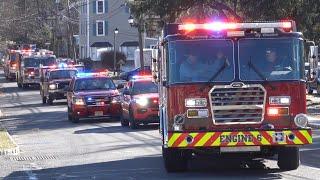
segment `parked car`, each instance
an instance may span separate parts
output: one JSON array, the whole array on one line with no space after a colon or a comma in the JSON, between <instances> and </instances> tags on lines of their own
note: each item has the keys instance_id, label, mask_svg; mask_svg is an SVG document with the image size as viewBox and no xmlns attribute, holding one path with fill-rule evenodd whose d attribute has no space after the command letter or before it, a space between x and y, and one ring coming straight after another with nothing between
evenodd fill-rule
<instances>
[{"instance_id":1,"label":"parked car","mask_svg":"<svg viewBox=\"0 0 320 180\"><path fill-rule=\"evenodd\" d=\"M128 81L134 76L139 75L150 75L152 74L151 69L151 67L149 66L145 66L143 70L141 67L140 67L130 71L126 72L124 72L119 75L120 79Z\"/></svg>"}]
</instances>

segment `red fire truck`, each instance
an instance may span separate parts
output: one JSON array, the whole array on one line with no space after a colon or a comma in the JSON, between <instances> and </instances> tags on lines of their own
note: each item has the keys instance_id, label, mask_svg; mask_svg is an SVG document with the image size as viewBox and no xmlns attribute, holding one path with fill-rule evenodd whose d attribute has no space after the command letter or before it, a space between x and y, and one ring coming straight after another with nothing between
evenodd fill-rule
<instances>
[{"instance_id":1,"label":"red fire truck","mask_svg":"<svg viewBox=\"0 0 320 180\"><path fill-rule=\"evenodd\" d=\"M34 52L34 50L29 49L31 50L25 50L21 51L21 54L19 59L17 75L16 76L17 84L19 88L26 88L30 86L31 85L40 85L40 66L50 66L56 64L56 58L52 51L44 50L39 50L38 52Z\"/></svg>"},{"instance_id":2,"label":"red fire truck","mask_svg":"<svg viewBox=\"0 0 320 180\"><path fill-rule=\"evenodd\" d=\"M311 129L307 127L308 121L306 114L306 86L304 70L304 40L302 34L296 31L295 21L255 22L224 22L170 24L166 25L161 41L160 54L158 60L158 74L160 106L160 130L162 137L162 150L165 167L168 172L187 170L187 162L191 157L206 154L224 157L242 158L248 160L259 157L264 159L278 154L278 166L283 170L291 170L299 167L299 146L313 143Z\"/></svg>"},{"instance_id":3,"label":"red fire truck","mask_svg":"<svg viewBox=\"0 0 320 180\"><path fill-rule=\"evenodd\" d=\"M19 50L16 48L11 47L7 49L7 51L6 56L4 64L4 74L6 78L6 79L10 80L14 80L16 77L17 67L17 63L19 56Z\"/></svg>"}]
</instances>

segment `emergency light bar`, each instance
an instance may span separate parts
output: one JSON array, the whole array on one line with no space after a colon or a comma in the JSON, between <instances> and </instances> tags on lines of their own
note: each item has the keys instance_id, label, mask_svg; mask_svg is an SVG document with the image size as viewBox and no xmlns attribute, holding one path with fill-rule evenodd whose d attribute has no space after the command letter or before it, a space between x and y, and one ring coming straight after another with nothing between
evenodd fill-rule
<instances>
[{"instance_id":1,"label":"emergency light bar","mask_svg":"<svg viewBox=\"0 0 320 180\"><path fill-rule=\"evenodd\" d=\"M77 77L81 77L79 78L84 77L107 77L108 73L109 72L99 72L95 73L79 73L78 72Z\"/></svg>"},{"instance_id":2,"label":"emergency light bar","mask_svg":"<svg viewBox=\"0 0 320 180\"><path fill-rule=\"evenodd\" d=\"M218 31L225 30L244 29L248 29L267 28L275 28L292 29L293 25L291 21L286 21L282 22L261 22L253 23L255 22L247 23L243 23L223 22L217 22L201 24L184 24L178 25L178 30L186 31L201 30L205 30Z\"/></svg>"},{"instance_id":3,"label":"emergency light bar","mask_svg":"<svg viewBox=\"0 0 320 180\"><path fill-rule=\"evenodd\" d=\"M132 76L132 80L152 80L152 76L148 75L134 75L136 76Z\"/></svg>"}]
</instances>

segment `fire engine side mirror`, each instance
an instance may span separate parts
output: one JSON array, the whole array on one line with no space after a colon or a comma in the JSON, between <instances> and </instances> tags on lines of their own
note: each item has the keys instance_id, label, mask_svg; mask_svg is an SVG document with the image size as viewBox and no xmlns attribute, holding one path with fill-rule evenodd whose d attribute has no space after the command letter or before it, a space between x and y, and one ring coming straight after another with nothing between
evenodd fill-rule
<instances>
[{"instance_id":1,"label":"fire engine side mirror","mask_svg":"<svg viewBox=\"0 0 320 180\"><path fill-rule=\"evenodd\" d=\"M124 95L130 95L130 93L129 89L124 89L123 92Z\"/></svg>"},{"instance_id":2,"label":"fire engine side mirror","mask_svg":"<svg viewBox=\"0 0 320 180\"><path fill-rule=\"evenodd\" d=\"M167 81L162 81L162 86L167 87L168 85Z\"/></svg>"}]
</instances>

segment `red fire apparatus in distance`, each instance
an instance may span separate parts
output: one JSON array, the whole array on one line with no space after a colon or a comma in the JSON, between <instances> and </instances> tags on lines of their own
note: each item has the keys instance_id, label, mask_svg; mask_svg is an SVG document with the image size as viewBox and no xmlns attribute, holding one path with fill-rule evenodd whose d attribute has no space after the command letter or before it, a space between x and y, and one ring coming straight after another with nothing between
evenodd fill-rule
<instances>
[{"instance_id":1,"label":"red fire apparatus in distance","mask_svg":"<svg viewBox=\"0 0 320 180\"><path fill-rule=\"evenodd\" d=\"M17 63L19 56L19 52L18 47L9 47L7 50L6 56L4 64L4 74L7 80L11 80L11 81L15 79L16 77L17 67Z\"/></svg>"},{"instance_id":2,"label":"red fire apparatus in distance","mask_svg":"<svg viewBox=\"0 0 320 180\"><path fill-rule=\"evenodd\" d=\"M18 66L17 64L18 69L16 77L18 87L21 88L26 88L30 86L31 85L40 85L40 66L50 66L56 64L56 58L52 51L44 50L40 50L37 52L31 49L26 49L28 50L22 50L20 55L19 57Z\"/></svg>"},{"instance_id":3,"label":"red fire apparatus in distance","mask_svg":"<svg viewBox=\"0 0 320 180\"><path fill-rule=\"evenodd\" d=\"M265 158L278 155L278 166L283 170L290 170L297 169L300 161L299 146L313 143L311 129L307 127L308 119L306 115L306 85L304 71L304 40L302 34L296 31L295 21L275 22L212 22L201 24L168 24L165 29L160 49L161 53L158 62L158 71L160 110L160 130L162 137L162 151L165 167L168 172L183 171L187 169L187 162L190 157L204 154L217 155L224 157L241 157L243 161L259 157Z\"/></svg>"}]
</instances>

